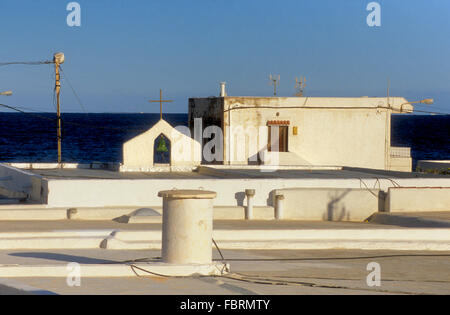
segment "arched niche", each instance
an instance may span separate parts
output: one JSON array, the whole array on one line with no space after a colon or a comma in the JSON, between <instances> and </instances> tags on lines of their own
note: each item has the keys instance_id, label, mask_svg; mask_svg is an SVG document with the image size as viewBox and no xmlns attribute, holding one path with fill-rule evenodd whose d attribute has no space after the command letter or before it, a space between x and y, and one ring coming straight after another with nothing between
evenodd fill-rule
<instances>
[{"instance_id":1,"label":"arched niche","mask_svg":"<svg viewBox=\"0 0 450 315\"><path fill-rule=\"evenodd\" d=\"M167 136L162 133L155 138L153 146L154 146L153 153L153 163L156 164L163 164L170 165L171 163L171 142Z\"/></svg>"}]
</instances>

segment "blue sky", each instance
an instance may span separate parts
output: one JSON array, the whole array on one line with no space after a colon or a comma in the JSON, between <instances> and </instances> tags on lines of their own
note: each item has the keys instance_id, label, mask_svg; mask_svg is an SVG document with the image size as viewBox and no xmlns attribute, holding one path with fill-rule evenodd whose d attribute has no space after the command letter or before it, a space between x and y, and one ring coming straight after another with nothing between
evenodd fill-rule
<instances>
[{"instance_id":1,"label":"blue sky","mask_svg":"<svg viewBox=\"0 0 450 315\"><path fill-rule=\"evenodd\" d=\"M188 98L218 95L220 81L227 81L229 95L270 96L273 92L268 80L269 73L281 74L279 96L293 96L296 76L307 76L306 96L385 96L388 76L391 82L391 95L404 96L412 101L427 97L435 98L435 104L427 110L450 112L450 1L438 0L379 0L381 7L381 27L369 28L366 23L368 0L191 0L140 1L110 0L78 0L81 7L81 27L69 27L66 23L68 0L0 0L0 62L17 61L37 61L51 59L54 52L63 51L66 56L64 71L84 104L84 110L77 102L67 82L62 82L62 111L68 112L159 112L159 105L146 102L159 97L159 89L163 88L165 97L176 101L164 107L165 112L186 112ZM13 90L15 96L8 97L0 96L0 102L41 111L54 111L53 98L53 70L51 65L28 66L13 65L0 67L0 91Z\"/></svg>"}]
</instances>

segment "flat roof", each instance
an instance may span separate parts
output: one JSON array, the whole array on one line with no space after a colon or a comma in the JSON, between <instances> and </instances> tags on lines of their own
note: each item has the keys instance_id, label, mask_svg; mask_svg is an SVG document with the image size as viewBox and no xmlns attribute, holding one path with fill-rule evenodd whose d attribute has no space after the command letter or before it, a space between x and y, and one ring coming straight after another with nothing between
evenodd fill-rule
<instances>
[{"instance_id":1,"label":"flat roof","mask_svg":"<svg viewBox=\"0 0 450 315\"><path fill-rule=\"evenodd\" d=\"M51 179L120 179L124 180L137 179L173 179L171 180L184 179L347 179L370 178L381 178L385 177L410 179L421 178L450 178L450 176L430 174L401 172L351 168L346 168L338 170L326 170L284 169L268 172L263 172L258 169L218 169L208 168L209 172L205 173L196 171L190 172L121 172L99 169L34 169L26 171Z\"/></svg>"},{"instance_id":2,"label":"flat roof","mask_svg":"<svg viewBox=\"0 0 450 315\"><path fill-rule=\"evenodd\" d=\"M228 96L224 97L204 97L206 98L197 97L189 98L193 100L223 99L227 102L232 103L242 103L246 105L264 106L268 104L271 106L299 108L359 108L390 108L394 110L399 110L403 107L404 111L409 111L413 109L413 106L403 97L392 96L388 97L306 97L271 97L249 96Z\"/></svg>"}]
</instances>

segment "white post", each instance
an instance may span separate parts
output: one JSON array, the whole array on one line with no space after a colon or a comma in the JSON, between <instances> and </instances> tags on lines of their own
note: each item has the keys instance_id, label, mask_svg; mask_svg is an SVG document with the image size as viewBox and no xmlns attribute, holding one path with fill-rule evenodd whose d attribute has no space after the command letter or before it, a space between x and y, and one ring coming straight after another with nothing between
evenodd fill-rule
<instances>
[{"instance_id":1,"label":"white post","mask_svg":"<svg viewBox=\"0 0 450 315\"><path fill-rule=\"evenodd\" d=\"M279 195L275 195L275 218L278 220L282 220L284 217L283 209L283 205L284 195L278 194Z\"/></svg>"},{"instance_id":2,"label":"white post","mask_svg":"<svg viewBox=\"0 0 450 315\"><path fill-rule=\"evenodd\" d=\"M221 82L220 85L220 97L223 97L227 96L226 91L226 82Z\"/></svg>"},{"instance_id":3,"label":"white post","mask_svg":"<svg viewBox=\"0 0 450 315\"><path fill-rule=\"evenodd\" d=\"M253 197L255 194L255 190L253 189L246 189L245 191L247 202L247 206L245 210L246 211L245 216L247 220L249 220L253 219Z\"/></svg>"},{"instance_id":4,"label":"white post","mask_svg":"<svg viewBox=\"0 0 450 315\"><path fill-rule=\"evenodd\" d=\"M171 190L169 191L159 191L158 196L163 198L163 218L162 241L162 262L174 264L212 264L212 238L213 216L213 200L216 196L215 192L199 190Z\"/></svg>"}]
</instances>

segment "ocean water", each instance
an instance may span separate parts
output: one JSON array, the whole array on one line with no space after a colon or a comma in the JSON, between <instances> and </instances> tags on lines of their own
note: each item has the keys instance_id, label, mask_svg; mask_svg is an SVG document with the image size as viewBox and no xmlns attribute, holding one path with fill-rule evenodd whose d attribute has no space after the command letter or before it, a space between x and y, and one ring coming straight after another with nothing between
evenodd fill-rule
<instances>
[{"instance_id":1,"label":"ocean water","mask_svg":"<svg viewBox=\"0 0 450 315\"><path fill-rule=\"evenodd\" d=\"M129 114L91 113L87 114L66 113L62 115L63 125L62 156L63 162L122 162L122 144L127 140L150 128L159 120L159 114ZM52 113L25 114L21 113L0 113L0 162L55 162L57 158L56 127L56 115ZM450 115L442 116L416 115L392 115L392 146L404 146L411 147L413 160L429 159L450 160ZM187 125L188 114L165 114L164 118L174 126Z\"/></svg>"},{"instance_id":2,"label":"ocean water","mask_svg":"<svg viewBox=\"0 0 450 315\"><path fill-rule=\"evenodd\" d=\"M159 119L159 114L114 114L92 113L86 114L62 113L62 162L79 162L83 163L96 162L120 162L122 158L122 143L151 128ZM52 113L25 114L19 113L0 113L0 162L57 162L57 129L56 114ZM181 125L187 125L187 114L168 114L163 117L174 126Z\"/></svg>"}]
</instances>

